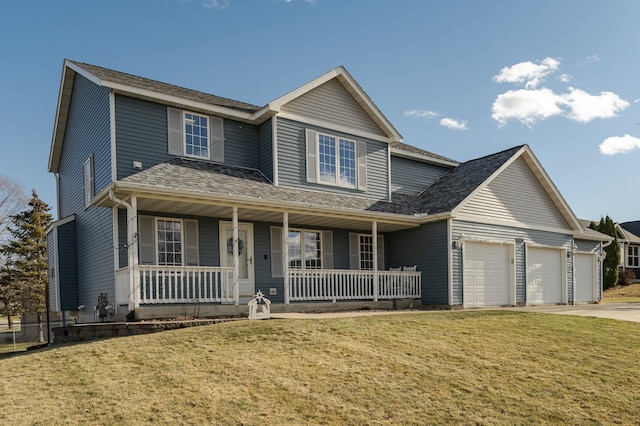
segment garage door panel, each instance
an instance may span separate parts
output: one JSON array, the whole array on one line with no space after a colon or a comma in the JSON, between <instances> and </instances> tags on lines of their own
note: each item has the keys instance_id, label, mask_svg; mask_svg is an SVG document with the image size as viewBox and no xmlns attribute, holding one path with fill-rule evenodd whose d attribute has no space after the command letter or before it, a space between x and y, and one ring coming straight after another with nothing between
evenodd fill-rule
<instances>
[{"instance_id":1,"label":"garage door panel","mask_svg":"<svg viewBox=\"0 0 640 426\"><path fill-rule=\"evenodd\" d=\"M591 302L595 301L594 293L595 281L595 266L597 261L595 256L591 254L584 254L578 253L575 257L575 275L574 296L575 302Z\"/></svg>"},{"instance_id":2,"label":"garage door panel","mask_svg":"<svg viewBox=\"0 0 640 426\"><path fill-rule=\"evenodd\" d=\"M463 294L465 306L471 307L508 305L510 301L510 272L509 263L510 255L509 246L474 242L466 242L465 246L464 277L464 287Z\"/></svg>"},{"instance_id":3,"label":"garage door panel","mask_svg":"<svg viewBox=\"0 0 640 426\"><path fill-rule=\"evenodd\" d=\"M532 304L542 304L561 303L563 298L563 281L564 271L563 258L564 250L557 249L529 248L527 252L527 303Z\"/></svg>"}]
</instances>

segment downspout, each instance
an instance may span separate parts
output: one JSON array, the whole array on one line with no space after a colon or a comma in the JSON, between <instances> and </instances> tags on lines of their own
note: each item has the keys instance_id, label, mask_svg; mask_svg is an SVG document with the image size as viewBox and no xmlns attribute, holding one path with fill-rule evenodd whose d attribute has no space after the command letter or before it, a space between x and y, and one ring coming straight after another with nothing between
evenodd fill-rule
<instances>
[{"instance_id":1,"label":"downspout","mask_svg":"<svg viewBox=\"0 0 640 426\"><path fill-rule=\"evenodd\" d=\"M129 243L136 237L133 235L129 236L130 230L132 235L133 234L130 223L133 218L134 213L132 205L114 196L113 189L109 189L109 198L117 204L125 207L127 211L127 251L128 257L127 268L129 280L129 310L133 310L135 307L135 301L131 301L131 295L135 293L135 277L133 273L133 249L132 251L133 244Z\"/></svg>"}]
</instances>

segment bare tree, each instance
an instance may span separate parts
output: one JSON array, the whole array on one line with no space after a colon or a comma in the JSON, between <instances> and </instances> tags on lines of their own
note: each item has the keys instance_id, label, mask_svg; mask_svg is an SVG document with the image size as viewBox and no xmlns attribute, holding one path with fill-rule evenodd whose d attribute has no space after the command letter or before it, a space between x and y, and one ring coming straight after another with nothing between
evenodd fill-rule
<instances>
[{"instance_id":1,"label":"bare tree","mask_svg":"<svg viewBox=\"0 0 640 426\"><path fill-rule=\"evenodd\" d=\"M4 241L4 237L10 222L10 217L15 215L22 211L26 208L29 199L25 192L23 185L19 181L12 179L6 175L0 174L0 246Z\"/></svg>"}]
</instances>

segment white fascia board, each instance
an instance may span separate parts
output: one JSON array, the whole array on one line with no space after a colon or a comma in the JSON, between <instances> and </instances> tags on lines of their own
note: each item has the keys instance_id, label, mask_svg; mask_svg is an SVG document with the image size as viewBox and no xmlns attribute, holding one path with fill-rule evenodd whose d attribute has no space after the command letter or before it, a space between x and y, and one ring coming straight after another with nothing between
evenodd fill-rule
<instances>
[{"instance_id":1,"label":"white fascia board","mask_svg":"<svg viewBox=\"0 0 640 426\"><path fill-rule=\"evenodd\" d=\"M575 234L576 230L572 229L555 228L551 227L537 226L515 221L508 221L489 218L474 216L476 215L457 214L454 219L458 220L473 223L493 225L499 226L541 231L564 234L571 235Z\"/></svg>"},{"instance_id":2,"label":"white fascia board","mask_svg":"<svg viewBox=\"0 0 640 426\"><path fill-rule=\"evenodd\" d=\"M416 153L393 147L391 147L390 151L393 156L406 158L419 161L421 162L447 166L454 167L458 166L461 163L454 161L449 161Z\"/></svg>"},{"instance_id":3,"label":"white fascia board","mask_svg":"<svg viewBox=\"0 0 640 426\"><path fill-rule=\"evenodd\" d=\"M390 138L356 129L321 120L311 119L307 117L303 117L289 113L280 112L277 116L278 117L286 119L327 129L327 131L336 131L356 136L362 137L387 143L391 143L395 141Z\"/></svg>"},{"instance_id":4,"label":"white fascia board","mask_svg":"<svg viewBox=\"0 0 640 426\"><path fill-rule=\"evenodd\" d=\"M603 234L600 235L602 236L595 235L591 235L584 233L574 233L573 236L576 239L580 240L595 241L600 242L613 241L613 237Z\"/></svg>"},{"instance_id":5,"label":"white fascia board","mask_svg":"<svg viewBox=\"0 0 640 426\"><path fill-rule=\"evenodd\" d=\"M173 105L193 110L200 111L249 123L252 122L251 118L253 114L236 110L231 108L213 105L199 101L189 100L178 96L165 94L146 89L138 88L118 83L107 81L103 81L102 86L110 88L118 93L159 101L165 104Z\"/></svg>"},{"instance_id":6,"label":"white fascia board","mask_svg":"<svg viewBox=\"0 0 640 426\"><path fill-rule=\"evenodd\" d=\"M330 80L338 76L338 68L336 68L292 91L276 99L268 104L265 108L268 108L272 110L279 111L282 106L287 103L320 86Z\"/></svg>"},{"instance_id":7,"label":"white fascia board","mask_svg":"<svg viewBox=\"0 0 640 426\"><path fill-rule=\"evenodd\" d=\"M95 84L99 86L102 86L102 80L93 74L82 68L78 66L72 62L68 60L65 60L65 67L67 67L86 78Z\"/></svg>"},{"instance_id":8,"label":"white fascia board","mask_svg":"<svg viewBox=\"0 0 640 426\"><path fill-rule=\"evenodd\" d=\"M45 231L45 235L48 233L53 229L61 226L67 223L74 221L76 218L75 214L70 214L72 215L67 216L52 223L49 226Z\"/></svg>"},{"instance_id":9,"label":"white fascia board","mask_svg":"<svg viewBox=\"0 0 640 426\"><path fill-rule=\"evenodd\" d=\"M75 71L69 71L69 63L66 59L63 67L60 84L58 99L54 121L54 127L50 149L48 168L49 172L57 173L60 159L61 144L66 127L66 122L68 115L68 111L70 100L70 96L72 89L72 82L75 75ZM71 84L67 84L68 80L71 80Z\"/></svg>"}]
</instances>

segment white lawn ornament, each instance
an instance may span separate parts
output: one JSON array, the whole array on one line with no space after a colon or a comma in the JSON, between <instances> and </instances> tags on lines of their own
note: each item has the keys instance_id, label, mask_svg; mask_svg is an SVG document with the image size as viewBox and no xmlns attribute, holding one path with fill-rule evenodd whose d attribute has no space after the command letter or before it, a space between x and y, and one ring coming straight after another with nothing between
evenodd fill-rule
<instances>
[{"instance_id":1,"label":"white lawn ornament","mask_svg":"<svg viewBox=\"0 0 640 426\"><path fill-rule=\"evenodd\" d=\"M271 302L269 299L265 298L263 293L259 290L256 294L253 299L248 302L249 312L248 320L266 319L270 319L270 306Z\"/></svg>"}]
</instances>

